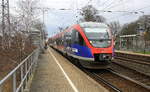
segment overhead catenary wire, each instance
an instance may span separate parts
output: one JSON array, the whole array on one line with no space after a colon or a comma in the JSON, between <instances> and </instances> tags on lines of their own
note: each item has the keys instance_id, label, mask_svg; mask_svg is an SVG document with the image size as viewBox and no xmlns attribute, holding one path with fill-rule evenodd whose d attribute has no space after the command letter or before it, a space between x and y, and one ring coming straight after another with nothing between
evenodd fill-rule
<instances>
[{"instance_id":1,"label":"overhead catenary wire","mask_svg":"<svg viewBox=\"0 0 150 92\"><path fill-rule=\"evenodd\" d=\"M112 17L108 19L109 21L121 18L121 17L128 17L126 16L130 17L132 15L129 13L125 13L127 14L123 14L115 17ZM126 18L126 19L127 19L128 18Z\"/></svg>"},{"instance_id":2,"label":"overhead catenary wire","mask_svg":"<svg viewBox=\"0 0 150 92\"><path fill-rule=\"evenodd\" d=\"M110 5L111 6L107 7L108 11L109 9L113 9L122 5L122 3L124 3L124 4L128 2L127 0L123 2L122 1L123 0L119 0L119 2L114 3L116 4Z\"/></svg>"},{"instance_id":3,"label":"overhead catenary wire","mask_svg":"<svg viewBox=\"0 0 150 92\"><path fill-rule=\"evenodd\" d=\"M142 10L148 8L150 8L150 5L147 6L136 10L137 11Z\"/></svg>"},{"instance_id":4,"label":"overhead catenary wire","mask_svg":"<svg viewBox=\"0 0 150 92\"><path fill-rule=\"evenodd\" d=\"M114 4L115 3L114 0L111 1L113 2L111 2L104 7L103 9L105 9L110 6Z\"/></svg>"},{"instance_id":5,"label":"overhead catenary wire","mask_svg":"<svg viewBox=\"0 0 150 92\"><path fill-rule=\"evenodd\" d=\"M111 0L106 0L100 5L98 6L105 6L107 3L108 2Z\"/></svg>"},{"instance_id":6,"label":"overhead catenary wire","mask_svg":"<svg viewBox=\"0 0 150 92\"><path fill-rule=\"evenodd\" d=\"M139 11L146 8L149 8L150 6L150 5L139 9L133 10L135 11L125 11L126 13L118 16L109 18L109 20L111 20L115 18L118 18L129 15L130 14L141 14L142 13L143 15L144 11ZM122 10L122 12L123 12L123 11ZM113 13L113 12L112 11L112 13Z\"/></svg>"},{"instance_id":7,"label":"overhead catenary wire","mask_svg":"<svg viewBox=\"0 0 150 92\"><path fill-rule=\"evenodd\" d=\"M134 10L133 13L134 11L136 15L137 14L142 13L143 16L144 11L139 11L147 8L150 8L150 5L148 6ZM110 19L118 18L128 15L129 13L126 14L125 14L115 17L111 17ZM131 14L132 13L130 13L130 14Z\"/></svg>"},{"instance_id":8,"label":"overhead catenary wire","mask_svg":"<svg viewBox=\"0 0 150 92\"><path fill-rule=\"evenodd\" d=\"M122 17L133 14L136 15L142 12L136 12L132 11L134 12L126 12L118 16L109 18L108 20L112 20L118 18L118 20L121 16Z\"/></svg>"}]
</instances>

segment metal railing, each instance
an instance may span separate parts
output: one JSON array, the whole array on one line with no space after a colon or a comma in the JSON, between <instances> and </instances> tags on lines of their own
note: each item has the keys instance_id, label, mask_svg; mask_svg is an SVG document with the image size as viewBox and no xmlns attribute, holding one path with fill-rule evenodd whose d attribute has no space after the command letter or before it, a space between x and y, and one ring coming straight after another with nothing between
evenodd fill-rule
<instances>
[{"instance_id":1,"label":"metal railing","mask_svg":"<svg viewBox=\"0 0 150 92\"><path fill-rule=\"evenodd\" d=\"M26 58L16 67L8 74L1 80L0 81L0 92L5 92L3 91L7 88L4 88L4 86L5 82L9 80L11 78L12 78L11 81L12 91L10 92L23 92L26 88L28 84L28 80L30 79L32 75L35 70L35 68L37 64L39 53L39 49L37 49L34 51ZM20 79L19 83L18 80L16 79L20 78ZM18 72L19 70L19 74Z\"/></svg>"}]
</instances>

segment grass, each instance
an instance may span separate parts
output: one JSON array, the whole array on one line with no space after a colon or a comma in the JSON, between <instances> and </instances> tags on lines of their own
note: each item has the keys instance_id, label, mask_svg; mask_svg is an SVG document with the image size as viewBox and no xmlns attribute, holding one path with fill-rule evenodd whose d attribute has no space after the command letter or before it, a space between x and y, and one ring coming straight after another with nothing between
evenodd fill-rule
<instances>
[{"instance_id":1,"label":"grass","mask_svg":"<svg viewBox=\"0 0 150 92\"><path fill-rule=\"evenodd\" d=\"M150 52L135 52L138 53L145 54L149 54L150 56Z\"/></svg>"}]
</instances>

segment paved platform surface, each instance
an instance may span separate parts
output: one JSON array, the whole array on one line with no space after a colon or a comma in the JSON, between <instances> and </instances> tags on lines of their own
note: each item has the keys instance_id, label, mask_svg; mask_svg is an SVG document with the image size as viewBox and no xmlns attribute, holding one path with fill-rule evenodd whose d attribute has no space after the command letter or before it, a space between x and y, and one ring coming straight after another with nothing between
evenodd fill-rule
<instances>
[{"instance_id":1,"label":"paved platform surface","mask_svg":"<svg viewBox=\"0 0 150 92\"><path fill-rule=\"evenodd\" d=\"M55 51L53 49L49 48L46 52L46 53L41 55L39 58L38 65L35 74L33 78L33 81L31 85L30 92L108 92L108 90L103 87L96 82L85 74L72 64L66 59Z\"/></svg>"}]
</instances>

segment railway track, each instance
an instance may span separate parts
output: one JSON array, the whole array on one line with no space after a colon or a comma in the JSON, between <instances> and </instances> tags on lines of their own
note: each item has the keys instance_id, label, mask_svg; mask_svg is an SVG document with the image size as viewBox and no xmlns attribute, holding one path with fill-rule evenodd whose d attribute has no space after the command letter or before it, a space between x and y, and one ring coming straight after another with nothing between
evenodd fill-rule
<instances>
[{"instance_id":1,"label":"railway track","mask_svg":"<svg viewBox=\"0 0 150 92\"><path fill-rule=\"evenodd\" d=\"M129 57L129 58L125 56L126 57L122 56L121 58L121 54L120 56L116 56L114 60L113 59L113 63L124 66L125 67L136 71L144 75L150 76L150 61L149 61L146 59L140 60L140 58L137 58L137 60L134 56L133 58Z\"/></svg>"},{"instance_id":2,"label":"railway track","mask_svg":"<svg viewBox=\"0 0 150 92\"><path fill-rule=\"evenodd\" d=\"M112 61L114 63L121 66L131 69L145 75L150 76L150 71L149 68L150 70L150 65L141 64L130 61L125 60L121 59L116 59Z\"/></svg>"},{"instance_id":3,"label":"railway track","mask_svg":"<svg viewBox=\"0 0 150 92\"><path fill-rule=\"evenodd\" d=\"M115 56L123 58L123 57L127 59L139 61L141 62L142 61L143 62L150 63L150 59L149 61L150 57L150 55L146 55L134 53L130 52L132 53L130 53L116 52L115 51Z\"/></svg>"},{"instance_id":4,"label":"railway track","mask_svg":"<svg viewBox=\"0 0 150 92\"><path fill-rule=\"evenodd\" d=\"M89 76L95 80L101 85L108 89L111 92L148 92L150 91L149 86L141 85L141 83L137 81L132 79L133 78L128 77L128 74L127 76L121 71L119 72L115 70L119 69L120 71L121 69L116 67L117 69L116 69L113 67L112 69L102 70L92 70L83 68L81 65L78 64L76 60L71 58L67 58L67 59L81 70L87 74ZM124 70L128 69L126 68L124 69L122 70Z\"/></svg>"},{"instance_id":5,"label":"railway track","mask_svg":"<svg viewBox=\"0 0 150 92\"><path fill-rule=\"evenodd\" d=\"M74 60L70 60L70 61L84 72L88 75L94 79L99 83L105 87L111 92L149 92L150 90L150 85L149 87L150 80L146 78L150 78L149 77L142 75L140 75L137 71L137 73L136 75L135 72L130 71L129 73L129 69L128 71L124 71L124 72L123 74L123 71L117 72L119 71L115 71L116 69L111 68L113 69L101 70L92 70L83 68L81 65L74 63ZM117 69L122 70L126 70L129 68L120 69L122 68L117 67ZM130 75L130 73L134 73L133 75ZM126 74L125 73L128 73L128 75ZM146 83L147 80L147 85ZM133 76L134 75L136 76ZM131 77L132 76L132 79Z\"/></svg>"},{"instance_id":6,"label":"railway track","mask_svg":"<svg viewBox=\"0 0 150 92\"><path fill-rule=\"evenodd\" d=\"M136 63L146 65L150 65L150 59L149 61L150 57L149 55L144 55L142 54L143 55L139 54L134 53L136 54L130 53L116 52L115 53L115 59L126 60L127 61Z\"/></svg>"},{"instance_id":7,"label":"railway track","mask_svg":"<svg viewBox=\"0 0 150 92\"><path fill-rule=\"evenodd\" d=\"M117 57L114 58L116 59L112 62L112 66L111 68L116 71L120 74L127 76L127 78L145 88L146 88L150 90L150 69L149 71L150 67L150 62L146 59L148 59L148 57L143 59L141 56L142 59L139 58L141 57L135 58L138 56L132 55L134 57L128 56L130 57L126 57L126 55L120 55Z\"/></svg>"},{"instance_id":8,"label":"railway track","mask_svg":"<svg viewBox=\"0 0 150 92\"><path fill-rule=\"evenodd\" d=\"M144 87L136 83L139 83L137 82L136 82L129 78L110 69L106 70L89 72L87 71L86 73L96 80L96 81L100 83L100 84L103 83L107 86L111 88L113 89L109 91L114 92L149 92L150 90L150 89Z\"/></svg>"},{"instance_id":9,"label":"railway track","mask_svg":"<svg viewBox=\"0 0 150 92\"><path fill-rule=\"evenodd\" d=\"M92 74L92 73L85 69L82 69L83 72L85 72L86 74L95 79L98 83L100 83L100 84L103 83L104 84L103 86L110 90L109 91L111 91L111 92L124 92L121 90L119 88L112 84L111 83L99 75L99 74L93 72ZM106 86L107 86L107 87Z\"/></svg>"},{"instance_id":10,"label":"railway track","mask_svg":"<svg viewBox=\"0 0 150 92\"><path fill-rule=\"evenodd\" d=\"M122 74L123 75L128 79L140 85L145 88L149 89L150 91L150 76L148 76L144 74L139 72L127 67L114 62L112 62L111 68L112 70L117 72L118 74Z\"/></svg>"},{"instance_id":11,"label":"railway track","mask_svg":"<svg viewBox=\"0 0 150 92\"><path fill-rule=\"evenodd\" d=\"M89 76L95 80L103 86L107 88L110 92L148 92L150 91L150 87L146 85L145 84L138 81L134 80L131 78L125 75L118 72L119 71L114 71L113 69L101 70L92 70L83 68L81 65L74 63L74 60L70 60L70 61L84 72ZM142 80L141 78L140 80Z\"/></svg>"},{"instance_id":12,"label":"railway track","mask_svg":"<svg viewBox=\"0 0 150 92\"><path fill-rule=\"evenodd\" d=\"M73 64L85 73L89 76L91 77L99 83L105 87L111 92L124 92L121 90L120 89L109 82L102 77L101 77L95 72L89 69L86 69L79 64L77 60L69 58L68 58L64 56L66 58Z\"/></svg>"}]
</instances>

